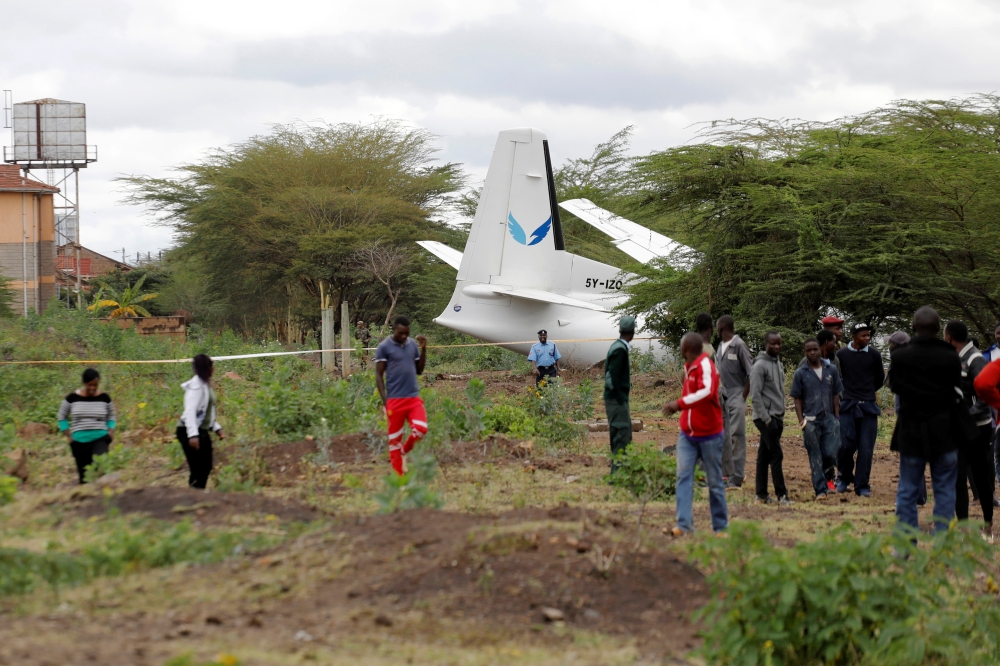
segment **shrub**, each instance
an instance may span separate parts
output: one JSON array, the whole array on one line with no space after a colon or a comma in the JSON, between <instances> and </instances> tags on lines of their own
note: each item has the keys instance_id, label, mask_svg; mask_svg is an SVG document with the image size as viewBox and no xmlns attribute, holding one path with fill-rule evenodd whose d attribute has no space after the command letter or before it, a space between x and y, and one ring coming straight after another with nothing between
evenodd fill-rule
<instances>
[{"instance_id":1,"label":"shrub","mask_svg":"<svg viewBox=\"0 0 1000 666\"><path fill-rule=\"evenodd\" d=\"M562 444L579 440L583 435L585 429L572 423L570 419L585 418L583 414L592 413L592 384L586 383L575 393L564 385L560 378L547 379L537 388L529 388L525 394L524 407L535 420L535 433L540 441L550 444Z\"/></svg>"},{"instance_id":2,"label":"shrub","mask_svg":"<svg viewBox=\"0 0 1000 666\"><path fill-rule=\"evenodd\" d=\"M614 456L614 471L605 476L605 480L613 486L625 489L640 502L638 521L638 539L641 539L641 530L644 511L648 502L674 495L676 491L677 468L676 459L663 453L654 442L634 442Z\"/></svg>"},{"instance_id":3,"label":"shrub","mask_svg":"<svg viewBox=\"0 0 1000 666\"><path fill-rule=\"evenodd\" d=\"M736 666L766 664L785 666L824 664L842 666L877 664L885 666L928 664L994 664L1000 662L1000 607L996 604L997 583L986 572L992 552L973 530L953 528L931 538L912 531L858 536L848 523L810 543L800 543L791 548L773 546L754 524L734 523L730 539L708 539L698 543L693 550L695 560L708 569L712 600L698 613L706 629L701 653L708 663Z\"/></svg>"},{"instance_id":4,"label":"shrub","mask_svg":"<svg viewBox=\"0 0 1000 666\"><path fill-rule=\"evenodd\" d=\"M471 378L464 393L469 407L464 410L465 424L463 435L471 440L477 440L482 433L484 426L484 416L491 403L485 396L486 383L481 378Z\"/></svg>"},{"instance_id":5,"label":"shrub","mask_svg":"<svg viewBox=\"0 0 1000 666\"><path fill-rule=\"evenodd\" d=\"M111 448L107 453L94 456L92 463L85 469L85 479L87 483L92 483L103 476L126 468L135 455L135 451L130 448L126 448L120 443Z\"/></svg>"},{"instance_id":6,"label":"shrub","mask_svg":"<svg viewBox=\"0 0 1000 666\"><path fill-rule=\"evenodd\" d=\"M429 486L435 480L438 471L436 458L429 454L421 454L415 451L407 456L408 472L401 476L393 473L383 478L384 490L375 496L381 512L388 513L400 510L419 508L439 508L444 504L440 494L432 491Z\"/></svg>"},{"instance_id":7,"label":"shrub","mask_svg":"<svg viewBox=\"0 0 1000 666\"><path fill-rule=\"evenodd\" d=\"M485 430L500 433L509 434L517 438L530 438L536 433L536 421L525 409L512 405L501 404L494 406L487 411L484 418Z\"/></svg>"},{"instance_id":8,"label":"shrub","mask_svg":"<svg viewBox=\"0 0 1000 666\"><path fill-rule=\"evenodd\" d=\"M497 346L484 346L475 359L475 368L478 370L512 370L521 367L525 367L523 357L513 352Z\"/></svg>"},{"instance_id":9,"label":"shrub","mask_svg":"<svg viewBox=\"0 0 1000 666\"><path fill-rule=\"evenodd\" d=\"M296 434L303 432L312 424L313 416L310 406L301 392L296 390L290 371L284 367L262 378L254 404L254 412L265 427L279 435Z\"/></svg>"},{"instance_id":10,"label":"shrub","mask_svg":"<svg viewBox=\"0 0 1000 666\"><path fill-rule=\"evenodd\" d=\"M5 475L0 475L0 506L7 505L14 501L19 483L18 479L14 477Z\"/></svg>"}]
</instances>

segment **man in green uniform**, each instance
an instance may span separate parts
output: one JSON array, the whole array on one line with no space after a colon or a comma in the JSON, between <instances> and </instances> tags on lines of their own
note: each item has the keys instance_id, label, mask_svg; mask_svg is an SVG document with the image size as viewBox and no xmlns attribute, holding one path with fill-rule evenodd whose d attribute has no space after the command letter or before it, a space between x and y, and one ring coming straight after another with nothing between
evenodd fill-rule
<instances>
[{"instance_id":1,"label":"man in green uniform","mask_svg":"<svg viewBox=\"0 0 1000 666\"><path fill-rule=\"evenodd\" d=\"M629 343L634 338L635 324L635 317L625 316L619 322L620 336L610 347L605 362L605 378L604 399L609 428L612 462L612 473L616 468L613 459L614 455L625 449L631 441L632 435L629 401L630 382Z\"/></svg>"}]
</instances>

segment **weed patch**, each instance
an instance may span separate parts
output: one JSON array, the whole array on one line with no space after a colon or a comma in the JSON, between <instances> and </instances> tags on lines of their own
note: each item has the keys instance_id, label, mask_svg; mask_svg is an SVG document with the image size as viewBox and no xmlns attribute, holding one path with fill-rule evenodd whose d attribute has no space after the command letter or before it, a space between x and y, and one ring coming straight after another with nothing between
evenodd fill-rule
<instances>
[{"instance_id":1,"label":"weed patch","mask_svg":"<svg viewBox=\"0 0 1000 666\"><path fill-rule=\"evenodd\" d=\"M713 599L699 614L706 628L702 656L712 664L791 666L821 664L840 665L995 664L1000 658L1000 609L995 598L999 588L989 573L993 552L973 529L954 528L931 537L912 532L874 533L859 536L849 523L813 541L782 549L771 544L754 524L735 523L729 539L707 539L694 546L694 559L708 570Z\"/></svg>"}]
</instances>

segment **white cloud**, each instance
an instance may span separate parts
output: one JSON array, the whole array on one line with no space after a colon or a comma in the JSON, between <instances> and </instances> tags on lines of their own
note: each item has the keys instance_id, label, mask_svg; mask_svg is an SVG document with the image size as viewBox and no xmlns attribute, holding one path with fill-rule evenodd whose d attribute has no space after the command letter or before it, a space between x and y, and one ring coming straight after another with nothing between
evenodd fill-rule
<instances>
[{"instance_id":1,"label":"white cloud","mask_svg":"<svg viewBox=\"0 0 1000 666\"><path fill-rule=\"evenodd\" d=\"M753 116L828 119L869 109L899 98L944 97L998 89L994 65L1000 58L1000 7L990 2L915 0L842 0L836 3L805 3L794 0L678 0L666 3L649 0L576 0L469 2L454 0L367 3L288 0L284 2L201 0L150 1L96 0L86 3L52 0L41 31L36 8L21 2L4 10L4 57L0 62L0 87L13 89L16 101L52 96L87 103L90 141L100 147L100 161L82 174L83 240L98 251L155 251L172 243L168 229L149 225L141 210L123 205L115 176L125 174L169 175L169 166L198 160L206 150L238 142L275 124L298 120L359 121L385 115L426 127L440 137L442 159L464 162L472 175L484 176L497 130L513 126L535 125L550 135L555 161L588 154L593 146L627 124L635 124L634 150L644 152L689 141L699 120Z\"/></svg>"}]
</instances>

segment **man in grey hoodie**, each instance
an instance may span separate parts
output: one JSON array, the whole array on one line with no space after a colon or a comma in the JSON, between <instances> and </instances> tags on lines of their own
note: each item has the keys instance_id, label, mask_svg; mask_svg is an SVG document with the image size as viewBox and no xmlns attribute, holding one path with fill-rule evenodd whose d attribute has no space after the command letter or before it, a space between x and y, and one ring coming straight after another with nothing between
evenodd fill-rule
<instances>
[{"instance_id":1,"label":"man in grey hoodie","mask_svg":"<svg viewBox=\"0 0 1000 666\"><path fill-rule=\"evenodd\" d=\"M731 489L740 488L745 478L746 446L746 403L749 392L749 377L753 362L748 347L734 331L735 325L733 317L725 314L717 322L718 333L722 341L717 350L714 359L720 379L719 395L722 403L725 430L723 443L722 462L723 475L727 480L726 487Z\"/></svg>"},{"instance_id":2,"label":"man in grey hoodie","mask_svg":"<svg viewBox=\"0 0 1000 666\"><path fill-rule=\"evenodd\" d=\"M780 334L772 329L765 334L765 351L760 353L754 362L750 375L750 391L754 423L761 435L756 467L756 495L761 503L772 503L767 490L768 471L770 469L778 504L792 504L788 496L782 469L783 454L780 443L785 409L784 370L780 360L782 342Z\"/></svg>"}]
</instances>

